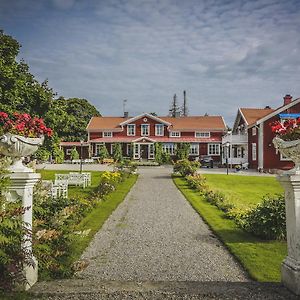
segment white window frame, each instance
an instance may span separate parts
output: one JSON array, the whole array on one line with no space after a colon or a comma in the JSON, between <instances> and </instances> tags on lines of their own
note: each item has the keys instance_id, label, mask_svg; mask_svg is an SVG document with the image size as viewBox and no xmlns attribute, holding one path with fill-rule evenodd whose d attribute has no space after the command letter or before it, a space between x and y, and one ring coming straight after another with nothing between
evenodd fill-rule
<instances>
[{"instance_id":1,"label":"white window frame","mask_svg":"<svg viewBox=\"0 0 300 300\"><path fill-rule=\"evenodd\" d=\"M110 155L114 154L113 153L113 150L114 144L112 142L110 149Z\"/></svg>"},{"instance_id":2,"label":"white window frame","mask_svg":"<svg viewBox=\"0 0 300 300\"><path fill-rule=\"evenodd\" d=\"M255 127L256 126L252 127L252 136L256 136L257 132L257 128Z\"/></svg>"},{"instance_id":3,"label":"white window frame","mask_svg":"<svg viewBox=\"0 0 300 300\"><path fill-rule=\"evenodd\" d=\"M141 124L141 136L149 136L150 134L150 125L148 124ZM147 128L147 134L143 133L143 128Z\"/></svg>"},{"instance_id":4,"label":"white window frame","mask_svg":"<svg viewBox=\"0 0 300 300\"><path fill-rule=\"evenodd\" d=\"M136 134L136 125L134 124L127 124L127 136L135 136ZM130 134L129 129L129 125L132 129L133 127L133 134Z\"/></svg>"},{"instance_id":5,"label":"white window frame","mask_svg":"<svg viewBox=\"0 0 300 300\"><path fill-rule=\"evenodd\" d=\"M257 159L257 144L256 143L252 143L252 149L251 147L252 151L252 161L256 161Z\"/></svg>"},{"instance_id":6,"label":"white window frame","mask_svg":"<svg viewBox=\"0 0 300 300\"><path fill-rule=\"evenodd\" d=\"M66 149L66 155L71 155L72 149L73 148L70 148Z\"/></svg>"},{"instance_id":7,"label":"white window frame","mask_svg":"<svg viewBox=\"0 0 300 300\"><path fill-rule=\"evenodd\" d=\"M164 136L164 125L162 124L155 124L155 136ZM161 128L160 131L161 129L161 132L157 132L159 131L158 128Z\"/></svg>"},{"instance_id":8,"label":"white window frame","mask_svg":"<svg viewBox=\"0 0 300 300\"><path fill-rule=\"evenodd\" d=\"M99 155L100 150L101 146L106 146L102 144L95 144L95 153L94 153L96 157Z\"/></svg>"},{"instance_id":9,"label":"white window frame","mask_svg":"<svg viewBox=\"0 0 300 300\"><path fill-rule=\"evenodd\" d=\"M220 154L220 144L208 144L208 146L206 147L208 147L207 151L208 155L213 156L219 156ZM214 153L211 152L211 146L215 146L213 147L218 151L214 151Z\"/></svg>"},{"instance_id":10,"label":"white window frame","mask_svg":"<svg viewBox=\"0 0 300 300\"><path fill-rule=\"evenodd\" d=\"M198 131L195 132L195 137L198 138L210 138L211 135L210 132Z\"/></svg>"},{"instance_id":11,"label":"white window frame","mask_svg":"<svg viewBox=\"0 0 300 300\"><path fill-rule=\"evenodd\" d=\"M193 143L191 145L190 143L190 147L189 154L192 155L199 155L199 144Z\"/></svg>"},{"instance_id":12,"label":"white window frame","mask_svg":"<svg viewBox=\"0 0 300 300\"><path fill-rule=\"evenodd\" d=\"M110 131L103 131L102 133L102 137L113 137L113 133Z\"/></svg>"},{"instance_id":13,"label":"white window frame","mask_svg":"<svg viewBox=\"0 0 300 300\"><path fill-rule=\"evenodd\" d=\"M126 147L126 155L129 156L130 156L130 152L131 144L127 144Z\"/></svg>"},{"instance_id":14,"label":"white window frame","mask_svg":"<svg viewBox=\"0 0 300 300\"><path fill-rule=\"evenodd\" d=\"M179 131L170 131L170 132L169 136L172 137L181 137L181 132Z\"/></svg>"},{"instance_id":15,"label":"white window frame","mask_svg":"<svg viewBox=\"0 0 300 300\"><path fill-rule=\"evenodd\" d=\"M173 143L163 143L162 146L162 151L171 155L174 155L175 153L176 145Z\"/></svg>"}]
</instances>

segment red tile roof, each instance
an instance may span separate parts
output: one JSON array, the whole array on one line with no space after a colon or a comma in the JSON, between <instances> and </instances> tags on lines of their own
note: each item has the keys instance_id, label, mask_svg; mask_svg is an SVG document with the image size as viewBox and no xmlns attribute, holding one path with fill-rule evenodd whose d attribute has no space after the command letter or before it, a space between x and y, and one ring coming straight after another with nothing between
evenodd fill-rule
<instances>
[{"instance_id":1,"label":"red tile roof","mask_svg":"<svg viewBox=\"0 0 300 300\"><path fill-rule=\"evenodd\" d=\"M242 113L245 118L248 125L250 125L254 123L258 120L271 113L275 110L273 109L267 108L263 109L251 108L240 108L241 113Z\"/></svg>"},{"instance_id":2,"label":"red tile roof","mask_svg":"<svg viewBox=\"0 0 300 300\"><path fill-rule=\"evenodd\" d=\"M190 116L186 117L180 117L176 118L170 117L157 117L172 124L171 129L174 130L180 130L184 131L191 130L225 130L226 126L222 117L220 116ZM116 131L121 130L120 123L131 118L113 117L93 117L88 125L87 130L91 130L93 131L97 130L101 131L106 130Z\"/></svg>"}]
</instances>

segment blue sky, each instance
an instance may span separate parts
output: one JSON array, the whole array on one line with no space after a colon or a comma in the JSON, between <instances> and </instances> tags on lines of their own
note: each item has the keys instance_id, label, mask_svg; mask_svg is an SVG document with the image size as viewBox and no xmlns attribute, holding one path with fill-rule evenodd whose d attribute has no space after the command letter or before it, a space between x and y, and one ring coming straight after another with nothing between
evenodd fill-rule
<instances>
[{"instance_id":1,"label":"blue sky","mask_svg":"<svg viewBox=\"0 0 300 300\"><path fill-rule=\"evenodd\" d=\"M182 91L186 89L190 115L201 115L207 113L211 115L223 115L227 123L231 127L238 107L276 107L282 104L282 97L289 92L294 98L300 97L300 1L268 0L255 1L197 0L176 1L170 0L108 0L104 1L62 0L0 0L0 28L17 39L22 45L19 58L23 58L30 66L31 71L39 81L49 79L49 84L59 96L85 98L95 105L103 115L122 115L122 100L127 98L127 109L131 115L146 112L156 112L160 115L167 115L173 94L177 94L179 102L182 103Z\"/></svg>"}]
</instances>

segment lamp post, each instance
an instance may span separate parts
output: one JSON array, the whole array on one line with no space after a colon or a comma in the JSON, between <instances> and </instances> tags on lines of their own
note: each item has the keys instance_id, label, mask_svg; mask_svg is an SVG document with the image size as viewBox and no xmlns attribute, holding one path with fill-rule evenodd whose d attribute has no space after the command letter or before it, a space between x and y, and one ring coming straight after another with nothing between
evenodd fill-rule
<instances>
[{"instance_id":1,"label":"lamp post","mask_svg":"<svg viewBox=\"0 0 300 300\"><path fill-rule=\"evenodd\" d=\"M82 139L80 142L80 173L82 173L82 165L83 151L83 145L84 141Z\"/></svg>"},{"instance_id":2,"label":"lamp post","mask_svg":"<svg viewBox=\"0 0 300 300\"><path fill-rule=\"evenodd\" d=\"M225 145L226 149L226 174L228 175L229 172L228 167L228 163L229 153L229 149L230 143L227 141Z\"/></svg>"}]
</instances>

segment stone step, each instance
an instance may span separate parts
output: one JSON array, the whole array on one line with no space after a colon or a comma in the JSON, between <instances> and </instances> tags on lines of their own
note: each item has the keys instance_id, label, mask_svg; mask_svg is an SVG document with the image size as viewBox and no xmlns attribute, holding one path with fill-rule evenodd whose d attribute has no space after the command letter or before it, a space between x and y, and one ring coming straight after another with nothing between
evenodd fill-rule
<instances>
[{"instance_id":1,"label":"stone step","mask_svg":"<svg viewBox=\"0 0 300 300\"><path fill-rule=\"evenodd\" d=\"M58 300L62 299L67 300L87 299L91 300L96 299L177 299L244 299L268 299L272 300L281 299L300 299L291 293L279 283L238 282L215 282L171 281L167 282L151 281L138 282L134 281L106 281L94 279L70 279L68 280L59 280L37 283L29 292L33 298L39 299Z\"/></svg>"}]
</instances>

